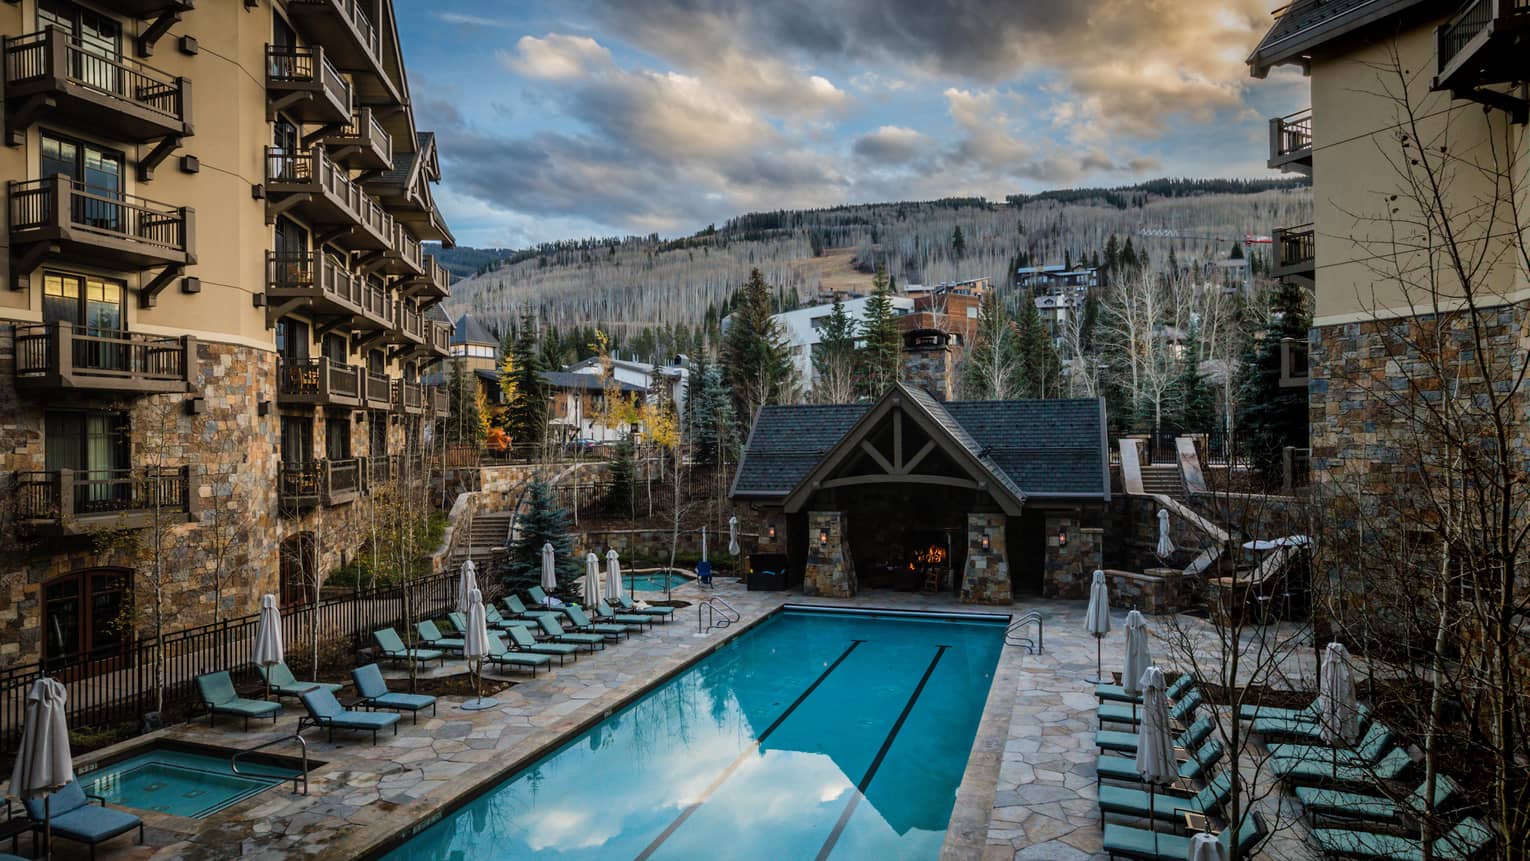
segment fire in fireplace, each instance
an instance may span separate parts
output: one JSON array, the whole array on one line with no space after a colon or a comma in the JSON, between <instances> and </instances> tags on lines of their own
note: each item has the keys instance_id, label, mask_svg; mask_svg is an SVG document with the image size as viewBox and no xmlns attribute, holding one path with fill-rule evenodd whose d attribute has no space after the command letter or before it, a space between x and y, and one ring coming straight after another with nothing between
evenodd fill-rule
<instances>
[{"instance_id":1,"label":"fire in fireplace","mask_svg":"<svg viewBox=\"0 0 1530 861\"><path fill-rule=\"evenodd\" d=\"M910 535L907 570L915 576L918 588L928 591L941 591L948 588L951 569L951 558L950 535L942 532L917 532Z\"/></svg>"}]
</instances>

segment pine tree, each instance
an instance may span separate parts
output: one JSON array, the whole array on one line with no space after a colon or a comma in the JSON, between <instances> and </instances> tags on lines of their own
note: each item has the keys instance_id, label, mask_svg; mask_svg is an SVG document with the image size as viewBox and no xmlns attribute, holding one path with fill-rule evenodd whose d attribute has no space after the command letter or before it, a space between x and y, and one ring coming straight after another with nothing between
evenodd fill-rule
<instances>
[{"instance_id":1,"label":"pine tree","mask_svg":"<svg viewBox=\"0 0 1530 861\"><path fill-rule=\"evenodd\" d=\"M739 419L751 425L759 408L767 403L785 403L795 399L797 390L796 371L791 359L790 346L772 318L771 290L758 268L752 270L748 281L739 293L739 305L732 315L721 349L721 360L726 370L726 380L731 389Z\"/></svg>"},{"instance_id":2,"label":"pine tree","mask_svg":"<svg viewBox=\"0 0 1530 861\"><path fill-rule=\"evenodd\" d=\"M891 289L884 269L879 265L873 280L874 292L867 300L859 334L862 345L858 352L859 383L862 394L877 399L900 378L902 336L892 301Z\"/></svg>"},{"instance_id":3,"label":"pine tree","mask_svg":"<svg viewBox=\"0 0 1530 861\"><path fill-rule=\"evenodd\" d=\"M475 375L467 373L459 362L453 360L448 383L449 412L442 428L448 443L478 446L482 443L484 436L485 417L480 410L479 390Z\"/></svg>"},{"instance_id":4,"label":"pine tree","mask_svg":"<svg viewBox=\"0 0 1530 861\"><path fill-rule=\"evenodd\" d=\"M573 557L572 538L568 528L568 513L557 506L550 485L538 479L528 486L527 512L519 519L520 535L499 567L499 577L504 588L513 593L540 584L543 544L551 543L555 554L555 570L560 594L571 595L576 591L575 584L583 573L583 566Z\"/></svg>"},{"instance_id":5,"label":"pine tree","mask_svg":"<svg viewBox=\"0 0 1530 861\"><path fill-rule=\"evenodd\" d=\"M542 376L541 354L538 349L534 316L528 313L522 317L519 330L510 351L511 371L510 379L513 384L513 396L508 398L505 413L505 427L515 447L523 450L541 445L545 436L548 407L548 392Z\"/></svg>"},{"instance_id":6,"label":"pine tree","mask_svg":"<svg viewBox=\"0 0 1530 861\"><path fill-rule=\"evenodd\" d=\"M954 258L959 260L965 255L966 249L966 244L963 232L960 225L956 225L953 230L951 241L951 250Z\"/></svg>"},{"instance_id":7,"label":"pine tree","mask_svg":"<svg viewBox=\"0 0 1530 861\"><path fill-rule=\"evenodd\" d=\"M1180 373L1175 381L1171 397L1177 408L1173 423L1179 433L1209 433L1216 426L1216 394L1200 371L1200 350L1198 329L1193 325L1182 345L1183 352Z\"/></svg>"},{"instance_id":8,"label":"pine tree","mask_svg":"<svg viewBox=\"0 0 1530 861\"><path fill-rule=\"evenodd\" d=\"M1283 282L1276 288L1265 325L1251 342L1243 358L1239 392L1240 407L1236 427L1241 447L1269 483L1277 483L1281 480L1283 447L1305 447L1308 442L1308 400L1306 387L1281 387L1281 342L1283 338L1306 340L1310 323L1302 287Z\"/></svg>"},{"instance_id":9,"label":"pine tree","mask_svg":"<svg viewBox=\"0 0 1530 861\"><path fill-rule=\"evenodd\" d=\"M696 384L687 403L687 424L694 457L697 463L704 466L712 466L731 461L736 454L737 443L736 426L732 402L721 368L714 364L706 364L698 371Z\"/></svg>"},{"instance_id":10,"label":"pine tree","mask_svg":"<svg viewBox=\"0 0 1530 861\"><path fill-rule=\"evenodd\" d=\"M1033 301L1022 302L1015 326L1020 356L1019 369L1020 384L1018 393L1020 397L1041 399L1058 397L1062 394L1061 373L1061 361L1057 355L1052 337L1043 323Z\"/></svg>"},{"instance_id":11,"label":"pine tree","mask_svg":"<svg viewBox=\"0 0 1530 861\"><path fill-rule=\"evenodd\" d=\"M609 468L610 489L607 498L607 505L611 513L630 518L635 518L636 483L636 474L633 444L630 435L624 432L613 447L613 454Z\"/></svg>"},{"instance_id":12,"label":"pine tree","mask_svg":"<svg viewBox=\"0 0 1530 861\"><path fill-rule=\"evenodd\" d=\"M855 322L846 311L842 302L836 294L831 311L824 323L821 340L816 347L812 358L814 371L813 390L814 399L821 403L846 403L854 396Z\"/></svg>"}]
</instances>

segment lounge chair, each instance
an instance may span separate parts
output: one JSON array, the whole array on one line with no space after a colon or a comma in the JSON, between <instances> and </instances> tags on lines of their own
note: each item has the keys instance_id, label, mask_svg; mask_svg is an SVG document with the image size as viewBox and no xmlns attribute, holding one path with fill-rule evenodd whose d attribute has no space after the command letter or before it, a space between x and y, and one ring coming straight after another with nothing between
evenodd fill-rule
<instances>
[{"instance_id":1,"label":"lounge chair","mask_svg":"<svg viewBox=\"0 0 1530 861\"><path fill-rule=\"evenodd\" d=\"M565 643L586 646L593 652L597 647L604 650L605 644L605 637L600 634L569 632L565 631L557 620L547 617L542 617L538 621L547 637L555 643Z\"/></svg>"},{"instance_id":2,"label":"lounge chair","mask_svg":"<svg viewBox=\"0 0 1530 861\"><path fill-rule=\"evenodd\" d=\"M1097 747L1102 750L1122 753L1134 756L1138 747L1140 736L1133 732L1099 730L1095 735ZM1177 736L1174 741L1175 746L1189 750L1200 746L1214 731L1215 725L1210 717L1201 717L1182 733Z\"/></svg>"},{"instance_id":3,"label":"lounge chair","mask_svg":"<svg viewBox=\"0 0 1530 861\"><path fill-rule=\"evenodd\" d=\"M503 616L496 607L491 604L486 606L486 620L490 628L503 629L512 626L525 626L533 624L532 620L524 619L514 619Z\"/></svg>"},{"instance_id":4,"label":"lounge chair","mask_svg":"<svg viewBox=\"0 0 1530 861\"><path fill-rule=\"evenodd\" d=\"M437 649L407 647L394 629L386 628L374 632L373 636L379 648L379 655L394 662L408 661L415 663L427 663L431 661L438 661L444 665L445 653Z\"/></svg>"},{"instance_id":5,"label":"lounge chair","mask_svg":"<svg viewBox=\"0 0 1530 861\"><path fill-rule=\"evenodd\" d=\"M1136 694L1127 694L1123 686L1119 685L1102 683L1095 686L1095 696L1102 701L1112 701L1141 704L1142 700L1140 692ZM1191 673L1182 673L1176 680L1167 687L1166 692L1170 699L1177 700L1183 696L1194 686L1195 678Z\"/></svg>"},{"instance_id":6,"label":"lounge chair","mask_svg":"<svg viewBox=\"0 0 1530 861\"><path fill-rule=\"evenodd\" d=\"M1422 844L1418 839L1389 834L1344 829L1318 828L1310 832L1326 857L1377 859L1417 859L1423 857ZM1433 857L1442 861L1466 861L1479 855L1493 842L1493 834L1484 824L1475 818L1467 817L1447 833L1433 841Z\"/></svg>"},{"instance_id":7,"label":"lounge chair","mask_svg":"<svg viewBox=\"0 0 1530 861\"><path fill-rule=\"evenodd\" d=\"M601 621L632 625L647 626L651 627L658 621L658 617L652 614L630 613L619 613L613 610L605 598L601 598L594 611L594 618Z\"/></svg>"},{"instance_id":8,"label":"lounge chair","mask_svg":"<svg viewBox=\"0 0 1530 861\"><path fill-rule=\"evenodd\" d=\"M1323 744L1322 725L1318 720L1293 717L1260 717L1249 724L1250 732L1267 738L1283 738L1298 743ZM1362 704L1358 708L1359 726L1362 731L1367 730L1372 719L1372 715L1368 707Z\"/></svg>"},{"instance_id":9,"label":"lounge chair","mask_svg":"<svg viewBox=\"0 0 1530 861\"><path fill-rule=\"evenodd\" d=\"M604 623L596 623L591 621L580 607L571 606L566 609L571 623L570 627L576 632L597 634L609 639L618 640L629 635L634 626L624 624Z\"/></svg>"},{"instance_id":10,"label":"lounge chair","mask_svg":"<svg viewBox=\"0 0 1530 861\"><path fill-rule=\"evenodd\" d=\"M1249 704L1240 705L1239 710L1240 717L1246 720L1271 719L1281 719L1314 722L1319 719L1318 706L1317 700L1315 699L1303 708L1286 708Z\"/></svg>"},{"instance_id":11,"label":"lounge chair","mask_svg":"<svg viewBox=\"0 0 1530 861\"><path fill-rule=\"evenodd\" d=\"M1400 802L1386 797L1355 793L1334 789L1302 786L1296 788L1295 792L1309 818L1314 824L1322 817L1370 822L1399 822L1409 816L1421 816L1427 809L1425 802L1425 784L1421 784ZM1434 808L1438 810L1451 802L1460 791L1460 787L1447 775L1439 774L1436 779Z\"/></svg>"},{"instance_id":12,"label":"lounge chair","mask_svg":"<svg viewBox=\"0 0 1530 861\"><path fill-rule=\"evenodd\" d=\"M1180 765L1178 777L1190 780L1201 780L1220 761L1225 751L1219 740L1213 738L1208 740ZM1134 757L1101 755L1097 759L1097 784L1104 780L1134 783L1141 783L1141 778L1136 768Z\"/></svg>"},{"instance_id":13,"label":"lounge chair","mask_svg":"<svg viewBox=\"0 0 1530 861\"><path fill-rule=\"evenodd\" d=\"M1268 750L1274 760L1304 760L1343 765L1364 765L1377 762L1392 748L1394 737L1392 731L1380 721L1375 721L1353 749L1338 748L1324 745L1277 744L1268 746Z\"/></svg>"},{"instance_id":14,"label":"lounge chair","mask_svg":"<svg viewBox=\"0 0 1530 861\"><path fill-rule=\"evenodd\" d=\"M280 707L278 703L265 700L239 698L228 671L219 671L198 676L196 682L203 706L208 709L210 726L214 725L216 714L224 714L243 717L246 731L252 717L270 717L275 724Z\"/></svg>"},{"instance_id":15,"label":"lounge chair","mask_svg":"<svg viewBox=\"0 0 1530 861\"><path fill-rule=\"evenodd\" d=\"M538 669L549 664L552 656L537 653L513 651L507 648L500 634L496 632L488 632L489 651L485 659L492 664L523 669L530 669L534 678Z\"/></svg>"},{"instance_id":16,"label":"lounge chair","mask_svg":"<svg viewBox=\"0 0 1530 861\"><path fill-rule=\"evenodd\" d=\"M1102 814L1116 814L1137 819L1152 818L1173 824L1183 822L1182 813L1186 811L1209 815L1221 809L1232 796L1232 783L1230 774L1225 771L1210 781L1192 796L1186 797L1163 792L1150 793L1142 789L1114 786L1101 786L1098 792L1099 806Z\"/></svg>"},{"instance_id":17,"label":"lounge chair","mask_svg":"<svg viewBox=\"0 0 1530 861\"><path fill-rule=\"evenodd\" d=\"M540 586L531 586L525 592L536 607L543 608L543 612L552 612L560 616L566 613L566 605L553 605L549 603L549 597Z\"/></svg>"},{"instance_id":18,"label":"lounge chair","mask_svg":"<svg viewBox=\"0 0 1530 861\"><path fill-rule=\"evenodd\" d=\"M1404 749L1395 747L1375 765L1335 765L1318 759L1275 759L1270 761L1270 770L1278 777L1294 784L1372 784L1377 781L1397 780L1413 765L1412 760Z\"/></svg>"},{"instance_id":19,"label":"lounge chair","mask_svg":"<svg viewBox=\"0 0 1530 861\"><path fill-rule=\"evenodd\" d=\"M282 662L268 667L257 664L257 670L269 685L271 692L280 697L297 697L303 692L313 687L324 687L336 693L343 688L342 684L297 681L286 664Z\"/></svg>"},{"instance_id":20,"label":"lounge chair","mask_svg":"<svg viewBox=\"0 0 1530 861\"><path fill-rule=\"evenodd\" d=\"M299 718L299 734L306 725L328 728L330 742L334 742L334 731L338 729L372 732L372 741L375 747L378 730L392 726L396 735L400 715L396 713L383 714L369 711L347 710L343 708L332 692L321 688L315 688L303 693L300 698L309 715Z\"/></svg>"},{"instance_id":21,"label":"lounge chair","mask_svg":"<svg viewBox=\"0 0 1530 861\"><path fill-rule=\"evenodd\" d=\"M444 635L432 620L425 620L416 623L416 630L420 640L430 648L459 653L463 651L466 641L461 637L448 637Z\"/></svg>"},{"instance_id":22,"label":"lounge chair","mask_svg":"<svg viewBox=\"0 0 1530 861\"><path fill-rule=\"evenodd\" d=\"M408 711L412 713L413 722L417 723L419 712L428 706L432 711L432 716L436 714L437 701L435 696L390 691L378 665L373 663L352 670L352 678L361 697L359 705L369 709L387 709L397 711Z\"/></svg>"},{"instance_id":23,"label":"lounge chair","mask_svg":"<svg viewBox=\"0 0 1530 861\"><path fill-rule=\"evenodd\" d=\"M513 618L530 620L534 621L544 616L561 617L562 614L554 610L533 610L526 608L520 598L513 595L502 597L502 603Z\"/></svg>"},{"instance_id":24,"label":"lounge chair","mask_svg":"<svg viewBox=\"0 0 1530 861\"><path fill-rule=\"evenodd\" d=\"M518 627L506 629L505 633L510 637L517 650L521 651L559 657L561 667L567 657L573 656L577 659L578 646L563 643L541 642L536 641L528 629Z\"/></svg>"},{"instance_id":25,"label":"lounge chair","mask_svg":"<svg viewBox=\"0 0 1530 861\"><path fill-rule=\"evenodd\" d=\"M616 606L625 612L656 616L668 622L675 612L675 607L652 607L638 608L625 593L615 596Z\"/></svg>"},{"instance_id":26,"label":"lounge chair","mask_svg":"<svg viewBox=\"0 0 1530 861\"><path fill-rule=\"evenodd\" d=\"M1099 706L1097 712L1100 724L1109 723L1118 723L1135 725L1141 722L1143 709L1135 708L1130 704L1115 702L1106 702ZM1191 719L1195 711L1202 703L1202 697L1198 689L1192 689L1186 696L1175 703L1169 711L1170 718L1181 723Z\"/></svg>"},{"instance_id":27,"label":"lounge chair","mask_svg":"<svg viewBox=\"0 0 1530 861\"><path fill-rule=\"evenodd\" d=\"M1113 859L1120 858L1143 859L1147 861L1182 861L1189 856L1191 837L1114 824L1105 824L1102 849ZM1236 830L1240 857L1250 857L1252 849L1264 836L1263 824L1258 814L1246 817L1241 827ZM1234 829L1226 828L1218 836L1218 842L1231 851Z\"/></svg>"},{"instance_id":28,"label":"lounge chair","mask_svg":"<svg viewBox=\"0 0 1530 861\"><path fill-rule=\"evenodd\" d=\"M90 859L95 859L98 844L137 829L139 845L144 841L144 826L140 817L123 811L107 807L103 798L86 794L77 780L72 780L48 796L22 800L28 816L40 825L47 817L52 836L89 845ZM99 802L99 806L91 806L91 801Z\"/></svg>"}]
</instances>

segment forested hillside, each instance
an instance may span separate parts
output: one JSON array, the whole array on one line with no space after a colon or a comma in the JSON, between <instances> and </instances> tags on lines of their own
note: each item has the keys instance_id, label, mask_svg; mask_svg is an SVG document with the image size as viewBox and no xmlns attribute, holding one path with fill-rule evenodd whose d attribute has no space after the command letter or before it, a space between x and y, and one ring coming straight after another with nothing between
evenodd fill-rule
<instances>
[{"instance_id":1,"label":"forested hillside","mask_svg":"<svg viewBox=\"0 0 1530 861\"><path fill-rule=\"evenodd\" d=\"M610 333L618 343L641 339L654 328L701 330L716 319L753 268L759 268L784 307L813 298L824 288L855 287L858 276L869 284L873 258L883 262L896 285L985 276L1005 285L1011 265L1080 262L1096 258L1112 235L1131 240L1155 267L1173 253L1181 264L1228 257L1234 240L1311 220L1311 190L1299 181L1159 181L1115 189L1075 189L1012 197L1002 203L965 199L844 206L826 209L751 213L676 240L656 236L570 240L519 251L462 249L445 252L444 260L458 272L480 272L455 283L447 306L452 315L471 309L494 331L507 332L527 309L563 333L595 326ZM1268 246L1252 245L1248 253L1257 260Z\"/></svg>"}]
</instances>

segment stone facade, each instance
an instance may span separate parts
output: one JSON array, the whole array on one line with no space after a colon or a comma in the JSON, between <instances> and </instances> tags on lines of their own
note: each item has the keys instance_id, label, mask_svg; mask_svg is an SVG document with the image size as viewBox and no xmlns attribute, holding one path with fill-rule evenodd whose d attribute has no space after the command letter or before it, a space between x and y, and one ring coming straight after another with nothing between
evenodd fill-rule
<instances>
[{"instance_id":1,"label":"stone facade","mask_svg":"<svg viewBox=\"0 0 1530 861\"><path fill-rule=\"evenodd\" d=\"M1007 518L1001 513L968 513L967 518L967 555L961 587L960 601L967 603L1006 605L1013 602L1013 595L1005 530Z\"/></svg>"},{"instance_id":2,"label":"stone facade","mask_svg":"<svg viewBox=\"0 0 1530 861\"><path fill-rule=\"evenodd\" d=\"M858 592L858 584L853 559L845 530L846 524L843 512L833 511L815 511L808 514L808 548L803 588L805 596L852 597Z\"/></svg>"},{"instance_id":3,"label":"stone facade","mask_svg":"<svg viewBox=\"0 0 1530 861\"><path fill-rule=\"evenodd\" d=\"M905 334L905 344L902 354L902 380L909 385L927 391L938 401L948 401L954 398L953 370L956 364L949 342L949 335L937 329L914 330Z\"/></svg>"},{"instance_id":4,"label":"stone facade","mask_svg":"<svg viewBox=\"0 0 1530 861\"><path fill-rule=\"evenodd\" d=\"M1053 515L1046 518L1046 550L1044 566L1043 598L1086 599L1093 571L1102 566L1104 537L1102 528L1082 527L1075 518L1061 515ZM1059 541L1059 534L1067 534L1066 542Z\"/></svg>"}]
</instances>

